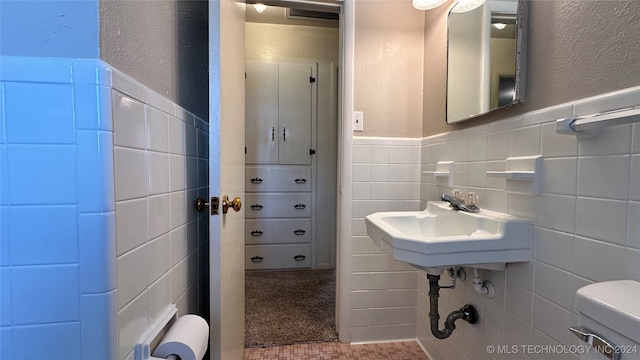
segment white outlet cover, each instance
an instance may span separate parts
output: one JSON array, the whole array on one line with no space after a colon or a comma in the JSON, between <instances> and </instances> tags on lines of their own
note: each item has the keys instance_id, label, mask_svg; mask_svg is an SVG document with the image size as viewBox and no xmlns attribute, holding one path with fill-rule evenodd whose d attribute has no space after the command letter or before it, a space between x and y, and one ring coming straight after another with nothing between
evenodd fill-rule
<instances>
[{"instance_id":1,"label":"white outlet cover","mask_svg":"<svg viewBox=\"0 0 640 360\"><path fill-rule=\"evenodd\" d=\"M363 131L363 112L359 111L354 111L353 114L353 131Z\"/></svg>"}]
</instances>

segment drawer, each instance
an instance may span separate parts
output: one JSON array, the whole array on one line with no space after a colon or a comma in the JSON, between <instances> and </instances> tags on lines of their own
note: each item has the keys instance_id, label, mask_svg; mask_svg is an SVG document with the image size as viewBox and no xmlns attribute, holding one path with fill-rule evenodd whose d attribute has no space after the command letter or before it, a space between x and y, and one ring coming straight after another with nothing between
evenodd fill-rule
<instances>
[{"instance_id":1,"label":"drawer","mask_svg":"<svg viewBox=\"0 0 640 360\"><path fill-rule=\"evenodd\" d=\"M262 244L311 243L311 219L249 219L245 221L245 243L257 245Z\"/></svg>"},{"instance_id":2,"label":"drawer","mask_svg":"<svg viewBox=\"0 0 640 360\"><path fill-rule=\"evenodd\" d=\"M311 195L307 193L248 193L245 196L247 205L245 214L246 218L299 218L310 217L311 213Z\"/></svg>"},{"instance_id":3,"label":"drawer","mask_svg":"<svg viewBox=\"0 0 640 360\"><path fill-rule=\"evenodd\" d=\"M245 265L246 270L271 269L304 268L310 268L311 262L310 256L311 252L311 245L247 245L245 251L246 260Z\"/></svg>"},{"instance_id":4,"label":"drawer","mask_svg":"<svg viewBox=\"0 0 640 360\"><path fill-rule=\"evenodd\" d=\"M245 192L302 192L311 191L311 167L307 166L272 166L245 166L245 177L246 181Z\"/></svg>"}]
</instances>

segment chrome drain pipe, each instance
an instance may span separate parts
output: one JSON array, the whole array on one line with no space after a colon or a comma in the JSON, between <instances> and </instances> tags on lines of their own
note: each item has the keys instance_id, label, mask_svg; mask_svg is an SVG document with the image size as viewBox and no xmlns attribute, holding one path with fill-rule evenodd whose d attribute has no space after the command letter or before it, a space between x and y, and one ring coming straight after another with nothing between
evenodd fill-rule
<instances>
[{"instance_id":1,"label":"chrome drain pipe","mask_svg":"<svg viewBox=\"0 0 640 360\"><path fill-rule=\"evenodd\" d=\"M446 339L452 334L455 329L455 325L454 322L459 319L462 319L471 324L475 324L478 320L478 311L471 305L464 305L461 309L451 312L447 317L445 321L443 330L439 330L439 321L440 317L438 307L438 302L440 286L439 285L440 275L435 275L427 274L429 285L430 310L429 314L431 331L434 336L439 339Z\"/></svg>"}]
</instances>

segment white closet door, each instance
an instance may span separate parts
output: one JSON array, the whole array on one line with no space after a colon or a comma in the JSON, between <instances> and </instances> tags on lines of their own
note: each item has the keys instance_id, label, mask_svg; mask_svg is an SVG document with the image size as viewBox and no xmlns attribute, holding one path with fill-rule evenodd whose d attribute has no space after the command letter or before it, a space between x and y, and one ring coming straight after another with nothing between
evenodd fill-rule
<instances>
[{"instance_id":1,"label":"white closet door","mask_svg":"<svg viewBox=\"0 0 640 360\"><path fill-rule=\"evenodd\" d=\"M313 75L313 67L309 65L289 64L279 64L279 71L279 135L279 164L311 164L311 156L309 152L311 148L312 101L312 83L310 79Z\"/></svg>"},{"instance_id":2,"label":"white closet door","mask_svg":"<svg viewBox=\"0 0 640 360\"><path fill-rule=\"evenodd\" d=\"M255 63L247 62L246 67L246 102L245 109L246 125L245 130L246 152L245 163L250 164L278 164L278 138L279 134L278 121L278 64Z\"/></svg>"}]
</instances>

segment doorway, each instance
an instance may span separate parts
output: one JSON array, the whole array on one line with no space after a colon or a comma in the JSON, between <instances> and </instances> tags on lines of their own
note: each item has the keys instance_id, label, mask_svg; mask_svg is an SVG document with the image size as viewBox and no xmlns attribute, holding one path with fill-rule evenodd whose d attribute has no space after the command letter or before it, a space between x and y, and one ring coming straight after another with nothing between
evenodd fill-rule
<instances>
[{"instance_id":1,"label":"doorway","mask_svg":"<svg viewBox=\"0 0 640 360\"><path fill-rule=\"evenodd\" d=\"M245 301L247 305L245 346L260 346L337 340L336 319L336 237L339 94L338 65L340 61L340 32L337 8L331 12L270 6L259 8L249 3L246 10L245 42L246 70L246 191L245 261L246 279ZM288 147L293 141L296 135L298 149ZM302 335L302 328L318 330ZM285 314L269 313L285 308ZM288 337L282 333L289 332L292 336ZM291 314L297 308L298 314Z\"/></svg>"}]
</instances>

